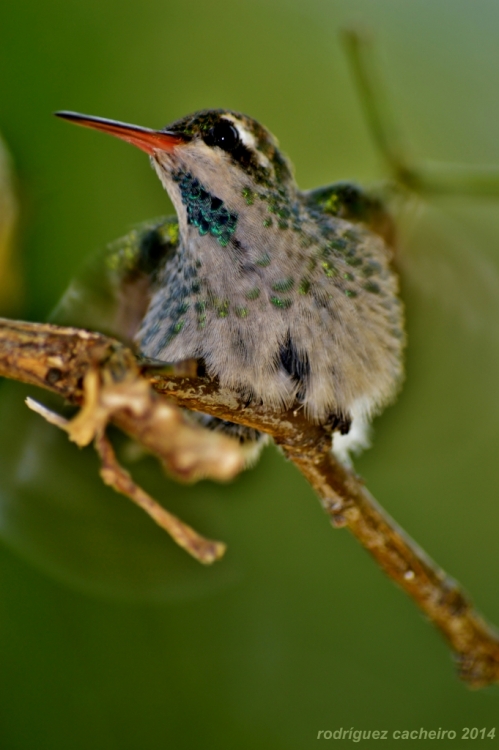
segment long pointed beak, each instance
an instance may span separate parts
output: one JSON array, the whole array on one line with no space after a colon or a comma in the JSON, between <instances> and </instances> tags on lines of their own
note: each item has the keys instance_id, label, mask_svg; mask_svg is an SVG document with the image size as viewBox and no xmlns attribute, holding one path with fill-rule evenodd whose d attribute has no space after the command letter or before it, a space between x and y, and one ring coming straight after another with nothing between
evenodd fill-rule
<instances>
[{"instance_id":1,"label":"long pointed beak","mask_svg":"<svg viewBox=\"0 0 499 750\"><path fill-rule=\"evenodd\" d=\"M178 134L166 131L159 131L102 118L66 111L58 111L55 115L79 125L102 131L119 138L139 148L151 156L157 151L163 151L172 152L175 146L185 143L187 139Z\"/></svg>"}]
</instances>

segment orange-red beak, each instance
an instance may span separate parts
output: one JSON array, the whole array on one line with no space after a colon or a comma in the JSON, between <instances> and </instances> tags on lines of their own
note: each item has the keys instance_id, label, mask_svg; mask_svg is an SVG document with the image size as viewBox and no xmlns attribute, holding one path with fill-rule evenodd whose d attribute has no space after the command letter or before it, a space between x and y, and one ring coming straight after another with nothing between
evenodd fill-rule
<instances>
[{"instance_id":1,"label":"orange-red beak","mask_svg":"<svg viewBox=\"0 0 499 750\"><path fill-rule=\"evenodd\" d=\"M158 131L107 119L90 116L68 111L55 112L57 116L85 127L96 129L117 137L139 148L151 156L157 151L164 151L171 152L175 146L186 142L185 138L178 134L165 131Z\"/></svg>"}]
</instances>

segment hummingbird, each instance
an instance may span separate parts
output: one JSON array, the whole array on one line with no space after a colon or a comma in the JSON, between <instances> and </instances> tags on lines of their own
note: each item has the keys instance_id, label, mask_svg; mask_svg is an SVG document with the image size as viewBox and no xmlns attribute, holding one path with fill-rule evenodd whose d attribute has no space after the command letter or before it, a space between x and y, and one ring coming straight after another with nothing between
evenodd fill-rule
<instances>
[{"instance_id":1,"label":"hummingbird","mask_svg":"<svg viewBox=\"0 0 499 750\"><path fill-rule=\"evenodd\" d=\"M67 111L55 113L64 119L118 137L146 152L178 215L142 234L140 262L148 264L149 279L142 312L131 328L137 349L146 357L167 362L197 359L209 375L250 402L276 410L303 408L310 421L332 425L334 453L346 461L350 451L365 446L370 420L395 398L403 376L404 322L393 255L393 224L381 202L353 184L343 182L302 192L294 179L292 166L272 134L255 120L237 112L219 109L196 112L157 130ZM248 448L248 456L258 450L262 438L256 431L202 414L199 418L209 429L222 430ZM151 245L152 231L163 239Z\"/></svg>"}]
</instances>

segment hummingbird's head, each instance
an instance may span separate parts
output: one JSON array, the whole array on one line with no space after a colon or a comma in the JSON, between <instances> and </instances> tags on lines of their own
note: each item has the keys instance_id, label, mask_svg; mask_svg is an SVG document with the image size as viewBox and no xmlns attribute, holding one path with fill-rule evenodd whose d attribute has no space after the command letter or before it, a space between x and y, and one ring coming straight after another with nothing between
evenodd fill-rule
<instances>
[{"instance_id":1,"label":"hummingbird's head","mask_svg":"<svg viewBox=\"0 0 499 750\"><path fill-rule=\"evenodd\" d=\"M204 110L176 121L163 131L182 139L182 145L163 151L157 151L153 157L166 172L181 168L192 173L196 178L212 187L229 182L240 181L253 184L256 190L260 188L285 187L293 183L290 164L280 151L276 140L267 129L248 116L225 110Z\"/></svg>"},{"instance_id":2,"label":"hummingbird's head","mask_svg":"<svg viewBox=\"0 0 499 750\"><path fill-rule=\"evenodd\" d=\"M152 164L173 202L181 219L183 211L181 206L190 210L189 194L208 194L230 207L233 212L238 210L238 203L249 203L252 195L265 194L279 190L280 194L293 190L295 186L290 163L280 151L276 140L268 130L250 117L237 113L220 109L201 111L185 117L160 130L154 130L110 120L68 112L59 112L55 114L77 124L107 132L138 147L150 155Z\"/></svg>"}]
</instances>

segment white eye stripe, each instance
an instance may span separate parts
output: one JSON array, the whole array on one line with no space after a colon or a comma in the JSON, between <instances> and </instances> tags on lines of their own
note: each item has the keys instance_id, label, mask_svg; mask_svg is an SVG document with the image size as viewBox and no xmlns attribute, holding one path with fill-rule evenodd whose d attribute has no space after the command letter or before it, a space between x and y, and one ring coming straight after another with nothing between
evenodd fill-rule
<instances>
[{"instance_id":1,"label":"white eye stripe","mask_svg":"<svg viewBox=\"0 0 499 750\"><path fill-rule=\"evenodd\" d=\"M244 146L245 146L253 152L260 165L266 168L270 168L271 165L269 160L262 152L257 149L257 142L254 135L246 128L244 126L237 118L230 114L224 115L225 119L230 120L236 129L239 135L239 137Z\"/></svg>"}]
</instances>

